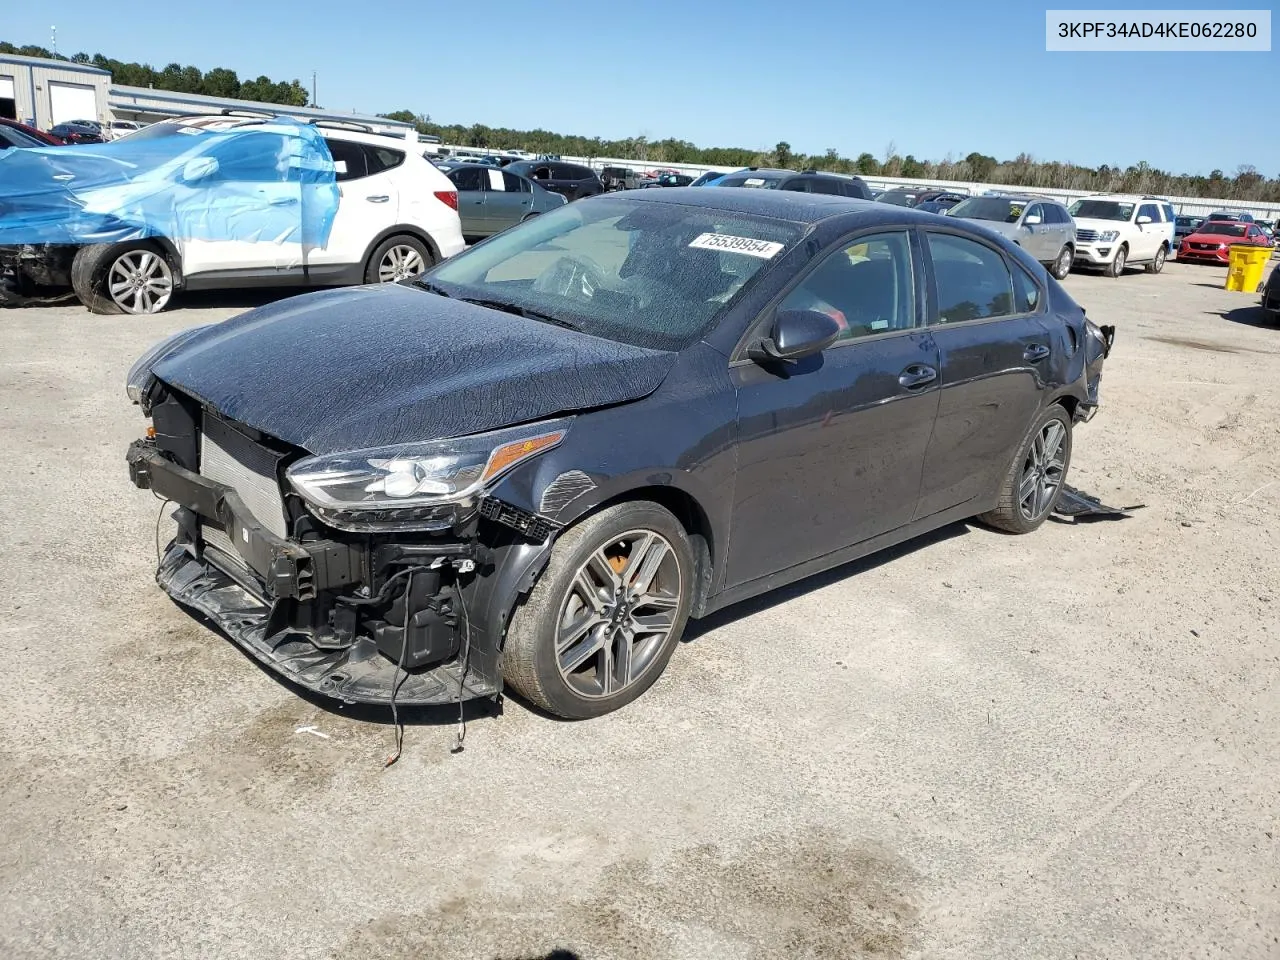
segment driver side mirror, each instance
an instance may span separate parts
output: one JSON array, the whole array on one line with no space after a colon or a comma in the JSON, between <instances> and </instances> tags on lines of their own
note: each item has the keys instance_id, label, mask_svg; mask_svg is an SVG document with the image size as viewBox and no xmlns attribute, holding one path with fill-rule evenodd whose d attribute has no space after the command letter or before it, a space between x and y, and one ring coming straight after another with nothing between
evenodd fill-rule
<instances>
[{"instance_id":1,"label":"driver side mirror","mask_svg":"<svg viewBox=\"0 0 1280 960\"><path fill-rule=\"evenodd\" d=\"M1024 220L1024 225L1030 226L1042 223L1042 218L1037 215L1029 215Z\"/></svg>"},{"instance_id":2,"label":"driver side mirror","mask_svg":"<svg viewBox=\"0 0 1280 960\"><path fill-rule=\"evenodd\" d=\"M770 336L761 339L749 347L747 356L758 362L792 362L820 352L832 344L840 336L841 328L834 318L822 312L807 310L780 312L775 319Z\"/></svg>"},{"instance_id":3,"label":"driver side mirror","mask_svg":"<svg viewBox=\"0 0 1280 960\"><path fill-rule=\"evenodd\" d=\"M1136 219L1136 223L1141 226L1141 225L1148 224L1153 222L1152 217L1144 215L1140 216Z\"/></svg>"},{"instance_id":4,"label":"driver side mirror","mask_svg":"<svg viewBox=\"0 0 1280 960\"><path fill-rule=\"evenodd\" d=\"M182 172L182 181L189 183L196 182L211 176L219 170L219 164L216 158L210 157L197 157L188 161L184 166Z\"/></svg>"}]
</instances>

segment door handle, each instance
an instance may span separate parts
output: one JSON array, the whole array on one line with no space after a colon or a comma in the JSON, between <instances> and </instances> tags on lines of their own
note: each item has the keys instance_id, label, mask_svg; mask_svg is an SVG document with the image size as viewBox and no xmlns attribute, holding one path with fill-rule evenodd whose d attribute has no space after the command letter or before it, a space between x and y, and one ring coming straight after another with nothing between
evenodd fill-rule
<instances>
[{"instance_id":1,"label":"door handle","mask_svg":"<svg viewBox=\"0 0 1280 960\"><path fill-rule=\"evenodd\" d=\"M913 364L904 369L898 378L900 385L907 389L915 389L926 385L934 381L937 377L937 371L932 367L921 364Z\"/></svg>"},{"instance_id":2,"label":"door handle","mask_svg":"<svg viewBox=\"0 0 1280 960\"><path fill-rule=\"evenodd\" d=\"M290 205L299 203L298 198L292 197L277 198L273 198L269 201L270 205Z\"/></svg>"},{"instance_id":3,"label":"door handle","mask_svg":"<svg viewBox=\"0 0 1280 960\"><path fill-rule=\"evenodd\" d=\"M1024 359L1031 362L1035 362L1046 358L1050 353L1050 348L1043 344L1032 344L1027 347L1024 352Z\"/></svg>"},{"instance_id":4,"label":"door handle","mask_svg":"<svg viewBox=\"0 0 1280 960\"><path fill-rule=\"evenodd\" d=\"M390 198L388 195L376 195L372 196L367 196L366 199L371 202L380 203L388 202Z\"/></svg>"}]
</instances>

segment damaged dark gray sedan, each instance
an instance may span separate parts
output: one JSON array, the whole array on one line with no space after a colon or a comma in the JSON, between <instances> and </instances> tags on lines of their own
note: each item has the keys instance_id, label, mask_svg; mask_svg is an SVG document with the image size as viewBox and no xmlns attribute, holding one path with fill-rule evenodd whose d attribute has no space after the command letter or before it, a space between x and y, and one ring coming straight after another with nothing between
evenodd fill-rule
<instances>
[{"instance_id":1,"label":"damaged dark gray sedan","mask_svg":"<svg viewBox=\"0 0 1280 960\"><path fill-rule=\"evenodd\" d=\"M301 687L350 702L439 704L500 694L505 684L551 714L578 719L610 712L636 698L660 676L689 619L959 520L975 517L1010 532L1031 532L1052 512L1070 464L1073 427L1096 412L1102 363L1113 341L1029 255L993 234L896 206L818 195L677 189L584 199L510 230L404 284L305 294L170 338L137 361L127 387L152 423L127 454L133 483L175 503L176 534L163 555L157 580L176 601L205 615L249 654Z\"/></svg>"}]
</instances>

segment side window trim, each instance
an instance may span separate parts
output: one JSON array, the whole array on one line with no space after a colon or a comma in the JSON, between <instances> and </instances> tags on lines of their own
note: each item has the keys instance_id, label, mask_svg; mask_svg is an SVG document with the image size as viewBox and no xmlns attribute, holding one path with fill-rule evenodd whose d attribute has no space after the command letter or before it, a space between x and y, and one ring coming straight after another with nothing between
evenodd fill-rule
<instances>
[{"instance_id":1,"label":"side window trim","mask_svg":"<svg viewBox=\"0 0 1280 960\"><path fill-rule=\"evenodd\" d=\"M1004 251L983 239L944 227L920 228L921 255L925 260L930 297L929 302L929 311L924 319L924 327L930 330L941 327L952 328L989 323L994 323L1039 316L1047 311L1047 287L1034 272L1024 269ZM1009 274L1014 307L1017 307L1017 292L1014 286L1014 269L1022 269L1031 276L1040 293L1036 309L1029 312L1017 311L999 316L978 318L971 320L943 323L938 319L939 301L933 261L927 238L928 234L940 234L953 236L976 243L989 249L1001 257Z\"/></svg>"},{"instance_id":2,"label":"side window trim","mask_svg":"<svg viewBox=\"0 0 1280 960\"><path fill-rule=\"evenodd\" d=\"M889 223L860 228L843 235L820 250L801 271L766 304L746 327L730 355L728 367L755 362L746 356L747 347L773 319L779 306L797 288L804 283L829 256L855 243L858 238L890 233L901 233L906 235L910 252L909 263L912 271L913 327L901 330L891 330L868 336L838 341L827 349L835 349L846 345L926 332L922 286L923 264L915 226L903 223Z\"/></svg>"}]
</instances>

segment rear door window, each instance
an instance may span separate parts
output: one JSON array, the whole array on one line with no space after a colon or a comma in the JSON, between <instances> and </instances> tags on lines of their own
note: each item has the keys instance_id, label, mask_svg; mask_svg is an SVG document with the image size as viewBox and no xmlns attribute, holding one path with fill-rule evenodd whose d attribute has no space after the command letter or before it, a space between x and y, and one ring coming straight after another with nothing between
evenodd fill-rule
<instances>
[{"instance_id":1,"label":"rear door window","mask_svg":"<svg viewBox=\"0 0 1280 960\"><path fill-rule=\"evenodd\" d=\"M818 194L841 195L840 183L834 179L818 178L814 178L809 181L809 188L810 192Z\"/></svg>"},{"instance_id":2,"label":"rear door window","mask_svg":"<svg viewBox=\"0 0 1280 960\"><path fill-rule=\"evenodd\" d=\"M335 179L340 182L362 178L368 174L366 156L360 145L352 142L326 138L325 142L335 163L341 163L345 164L346 169L335 174Z\"/></svg>"},{"instance_id":3,"label":"rear door window","mask_svg":"<svg viewBox=\"0 0 1280 960\"><path fill-rule=\"evenodd\" d=\"M506 171L502 171L502 177L503 187L506 192L516 193L520 192L527 193L531 193L531 186L527 181Z\"/></svg>"},{"instance_id":4,"label":"rear door window","mask_svg":"<svg viewBox=\"0 0 1280 960\"><path fill-rule=\"evenodd\" d=\"M937 315L932 321L936 323L954 323L1013 315L1015 303L1012 278L1004 257L997 251L973 240L953 235L929 232L927 236L937 294Z\"/></svg>"},{"instance_id":5,"label":"rear door window","mask_svg":"<svg viewBox=\"0 0 1280 960\"><path fill-rule=\"evenodd\" d=\"M783 181L779 189L786 191L797 192L811 192L811 182L803 178L794 178L789 180Z\"/></svg>"}]
</instances>

